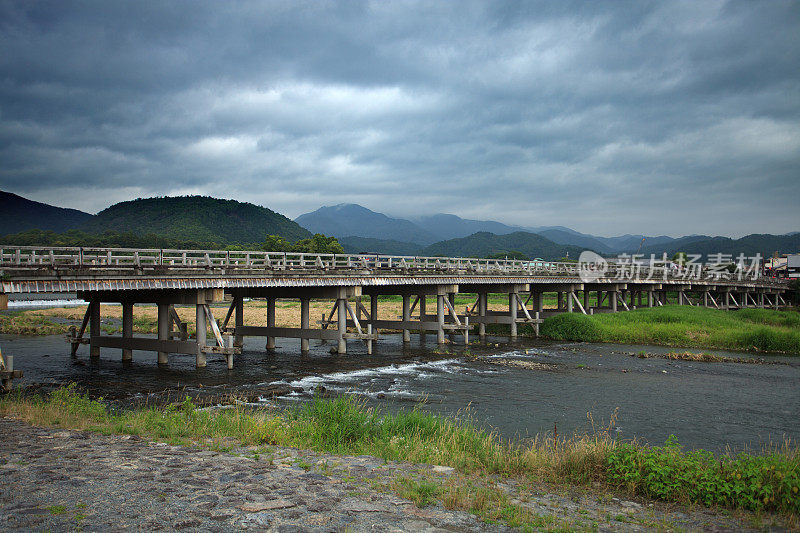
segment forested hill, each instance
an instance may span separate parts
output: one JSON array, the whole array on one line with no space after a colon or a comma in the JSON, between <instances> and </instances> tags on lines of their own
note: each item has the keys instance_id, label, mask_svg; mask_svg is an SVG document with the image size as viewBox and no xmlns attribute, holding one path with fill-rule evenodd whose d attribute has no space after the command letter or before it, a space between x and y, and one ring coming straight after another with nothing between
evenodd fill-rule
<instances>
[{"instance_id":1,"label":"forested hill","mask_svg":"<svg viewBox=\"0 0 800 533\"><path fill-rule=\"evenodd\" d=\"M583 248L575 246L558 244L537 234L526 232L518 232L502 235L497 235L487 232L479 232L467 237L442 241L429 246L423 250L423 254L428 256L475 257L486 257L507 254L511 256L513 252L518 252L531 259L540 258L548 260L557 260L568 255L572 259L578 259Z\"/></svg>"},{"instance_id":2,"label":"forested hill","mask_svg":"<svg viewBox=\"0 0 800 533\"><path fill-rule=\"evenodd\" d=\"M61 232L78 227L93 217L91 214L77 210L57 207L27 199L12 193L0 191L0 235L12 234L32 229L37 229Z\"/></svg>"},{"instance_id":3,"label":"forested hill","mask_svg":"<svg viewBox=\"0 0 800 533\"><path fill-rule=\"evenodd\" d=\"M230 243L262 243L268 235L279 235L289 241L311 237L310 232L281 214L253 204L202 196L183 196L140 199L118 203L102 211L79 229L92 233L101 233L105 231L124 232L133 232L141 234L154 234L171 239L205 242Z\"/></svg>"},{"instance_id":4,"label":"forested hill","mask_svg":"<svg viewBox=\"0 0 800 533\"><path fill-rule=\"evenodd\" d=\"M774 254L797 253L800 249L800 233L795 233L786 235L754 234L737 239L733 239L725 237L687 237L663 244L643 247L641 253L647 255L654 254L658 256L665 252L670 257L677 252L683 252L691 254L700 254L704 256L717 253L737 255L742 254L751 257L759 254L763 257L770 257Z\"/></svg>"}]
</instances>

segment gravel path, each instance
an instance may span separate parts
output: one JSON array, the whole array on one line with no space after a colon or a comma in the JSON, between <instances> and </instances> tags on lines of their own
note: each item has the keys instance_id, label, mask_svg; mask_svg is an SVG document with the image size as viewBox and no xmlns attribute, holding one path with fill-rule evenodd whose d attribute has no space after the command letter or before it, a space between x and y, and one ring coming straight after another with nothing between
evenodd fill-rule
<instances>
[{"instance_id":1,"label":"gravel path","mask_svg":"<svg viewBox=\"0 0 800 533\"><path fill-rule=\"evenodd\" d=\"M238 530L283 531L453 531L503 531L503 527L483 523L467 512L451 511L437 505L421 509L386 489L402 475L444 480L454 474L450 468L389 462L371 457L341 457L288 448L272 447L268 453L241 448L222 453L199 447L177 447L129 436L110 435L36 427L5 417L0 420L0 531L73 531L158 530L225 531ZM742 530L744 525L730 518L705 511L681 511L659 504L641 503L589 494L556 494L500 482L499 486L510 494L511 501L550 519L550 527L623 531L638 531L651 529Z\"/></svg>"}]
</instances>

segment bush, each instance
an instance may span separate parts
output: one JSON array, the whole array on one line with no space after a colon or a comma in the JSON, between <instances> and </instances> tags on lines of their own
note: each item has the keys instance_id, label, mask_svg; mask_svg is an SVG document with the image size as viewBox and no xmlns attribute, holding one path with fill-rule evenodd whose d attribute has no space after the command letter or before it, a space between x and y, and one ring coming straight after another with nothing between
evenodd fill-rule
<instances>
[{"instance_id":1,"label":"bush","mask_svg":"<svg viewBox=\"0 0 800 533\"><path fill-rule=\"evenodd\" d=\"M595 322L587 315L572 313L563 313L558 315L545 319L541 326L541 335L558 340L566 340L596 342L601 340L601 336L600 331Z\"/></svg>"},{"instance_id":2,"label":"bush","mask_svg":"<svg viewBox=\"0 0 800 533\"><path fill-rule=\"evenodd\" d=\"M775 511L787 513L800 513L800 462L797 455L772 453L760 456L750 455L742 453L734 457L724 456L718 459L711 452L700 450L685 452L672 435L663 447L645 447L622 443L608 455L606 477L608 482L645 496L664 500L742 508L754 511Z\"/></svg>"}]
</instances>

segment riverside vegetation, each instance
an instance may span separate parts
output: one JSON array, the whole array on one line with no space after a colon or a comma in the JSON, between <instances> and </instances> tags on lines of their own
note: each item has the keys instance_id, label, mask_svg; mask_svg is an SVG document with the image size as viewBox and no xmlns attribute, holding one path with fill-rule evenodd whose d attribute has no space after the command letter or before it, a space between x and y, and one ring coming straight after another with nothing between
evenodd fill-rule
<instances>
[{"instance_id":1,"label":"riverside vegetation","mask_svg":"<svg viewBox=\"0 0 800 533\"><path fill-rule=\"evenodd\" d=\"M733 312L699 307L681 306L664 306L664 307L594 315L570 314L565 313L546 319L541 328L541 334L549 339L594 342L610 342L634 344L647 344L764 352L774 352L800 354L800 313L793 311L779 311L767 309L744 309Z\"/></svg>"},{"instance_id":2,"label":"riverside vegetation","mask_svg":"<svg viewBox=\"0 0 800 533\"><path fill-rule=\"evenodd\" d=\"M421 506L440 502L445 508L467 510L483 519L523 528L552 528L554 524L513 503L491 480L511 480L523 484L547 483L555 487L586 488L600 486L638 496L682 504L697 504L743 512L756 522L765 513L775 513L788 527L797 527L800 514L800 449L789 443L766 448L759 454L713 454L704 450L685 451L673 436L662 446L651 447L612 439L611 425L592 434L563 438L542 437L520 442L507 441L472 424L467 416L460 420L438 417L416 409L392 414L375 411L352 397L318 398L305 405L289 409L236 407L222 410L200 410L189 400L163 408L147 407L130 410L115 410L102 401L88 398L71 385L43 397L14 394L0 399L0 413L38 425L94 431L106 434L130 434L178 445L228 446L232 443L257 446L289 446L336 454L370 455L384 459L436 464L455 468L459 475L446 480L400 479L392 489Z\"/></svg>"}]
</instances>

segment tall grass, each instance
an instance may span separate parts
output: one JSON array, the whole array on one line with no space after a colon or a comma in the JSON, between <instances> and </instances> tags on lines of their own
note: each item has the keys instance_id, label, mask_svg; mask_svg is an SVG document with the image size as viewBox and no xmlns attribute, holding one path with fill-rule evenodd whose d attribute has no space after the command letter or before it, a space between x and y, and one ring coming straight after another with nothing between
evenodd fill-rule
<instances>
[{"instance_id":1,"label":"tall grass","mask_svg":"<svg viewBox=\"0 0 800 533\"><path fill-rule=\"evenodd\" d=\"M607 313L589 316L575 313L565 313L547 318L541 326L541 335L557 340L569 340L595 342L611 342L712 348L766 352L800 353L800 313L792 311L780 311L761 309L748 309L737 311L725 311L698 307L680 306L665 306L660 308L640 309L622 313Z\"/></svg>"},{"instance_id":2,"label":"tall grass","mask_svg":"<svg viewBox=\"0 0 800 533\"><path fill-rule=\"evenodd\" d=\"M110 433L134 434L178 444L233 442L245 445L277 445L301 447L335 454L368 454L387 459L452 466L464 474L496 474L560 484L584 484L596 480L641 495L671 501L717 505L761 511L777 511L791 516L800 513L800 452L789 444L764 455L717 456L705 451L684 452L673 439L663 447L650 447L613 440L609 427L594 434L565 438L540 437L525 442L511 442L478 428L469 421L440 417L415 410L389 414L374 411L352 397L317 399L305 405L288 410L246 410L237 408L215 411L197 409L189 399L165 409L145 408L128 411L111 411L102 400L91 400L71 386L56 390L46 398L11 395L0 399L0 414L17 417L41 425L75 428ZM459 486L443 492L441 499L451 501L460 490L473 507L483 493ZM415 487L430 496L431 490Z\"/></svg>"}]
</instances>

